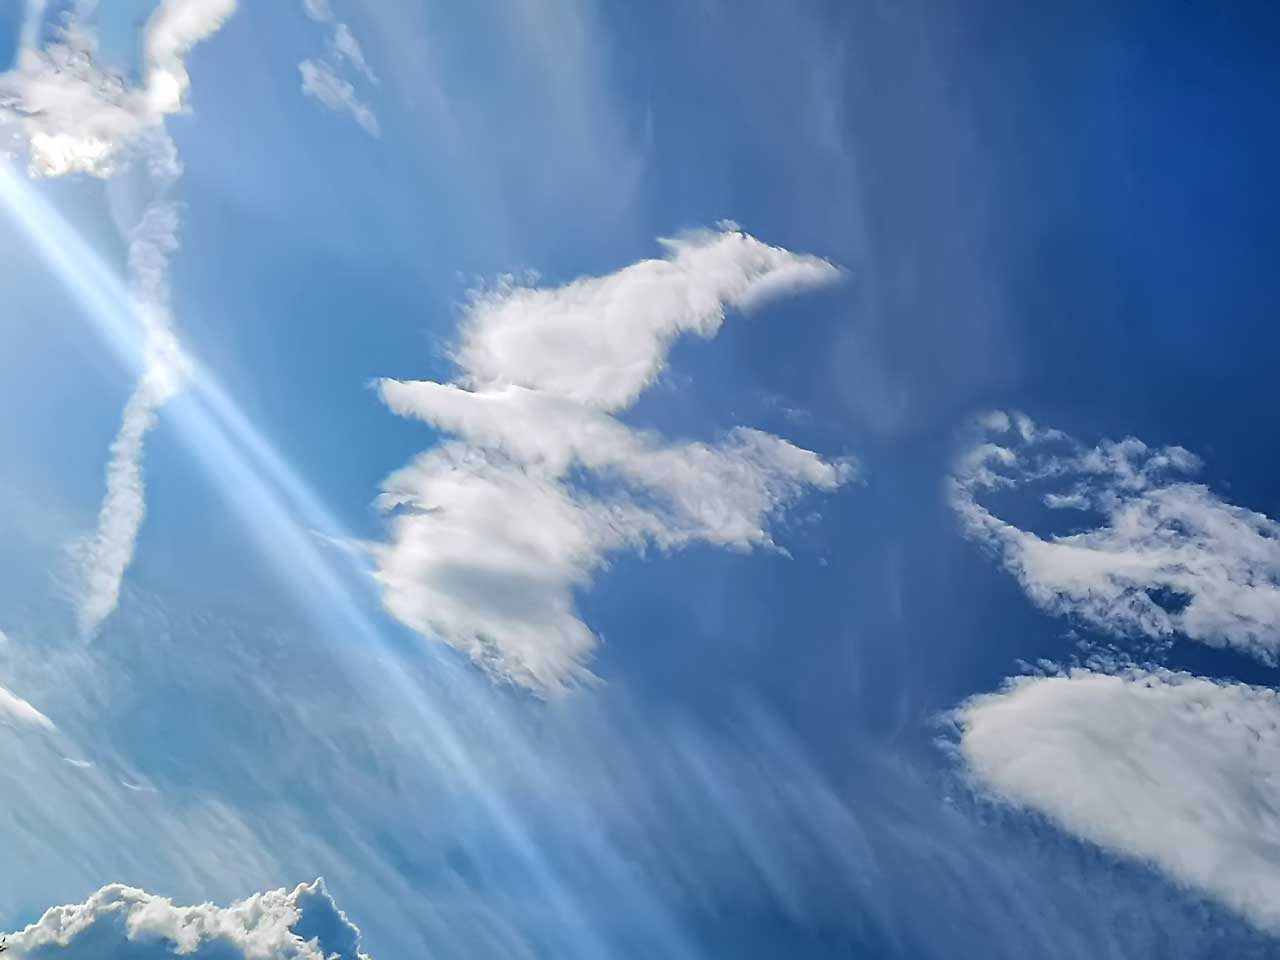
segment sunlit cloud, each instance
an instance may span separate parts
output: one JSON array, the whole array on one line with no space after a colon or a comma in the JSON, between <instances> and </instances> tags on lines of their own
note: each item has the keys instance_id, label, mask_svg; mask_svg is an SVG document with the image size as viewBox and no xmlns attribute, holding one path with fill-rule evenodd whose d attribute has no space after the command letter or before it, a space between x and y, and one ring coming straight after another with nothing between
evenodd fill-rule
<instances>
[{"instance_id":1,"label":"sunlit cloud","mask_svg":"<svg viewBox=\"0 0 1280 960\"><path fill-rule=\"evenodd\" d=\"M260 893L222 908L209 903L179 907L166 898L117 883L99 889L82 903L51 907L36 922L7 936L7 946L18 956L35 956L76 960L128 954L133 957L155 958L214 955L241 960L362 960L359 931L333 901L321 879L289 890L279 889Z\"/></svg>"},{"instance_id":2,"label":"sunlit cloud","mask_svg":"<svg viewBox=\"0 0 1280 960\"><path fill-rule=\"evenodd\" d=\"M425 421L457 439L428 452L387 479L378 504L390 514L390 542L372 548L387 609L406 625L460 649L495 678L547 695L591 678L585 664L599 641L574 608L573 591L586 588L611 553L655 547L666 552L699 542L739 550L773 546L768 520L809 490L833 490L852 476L850 463L829 461L775 436L740 426L716 443L667 441L658 435L629 427L610 413L628 408L661 373L672 342L683 334L714 337L728 308L747 309L770 298L835 282L841 274L827 261L774 248L730 226L664 241L665 258L639 262L607 276L583 279L555 289L507 283L477 297L467 310L453 357L461 371L455 383L380 381L379 393L393 412ZM575 469L590 473L590 486L571 479Z\"/></svg>"},{"instance_id":3,"label":"sunlit cloud","mask_svg":"<svg viewBox=\"0 0 1280 960\"><path fill-rule=\"evenodd\" d=\"M1214 898L1264 931L1280 932L1280 849L1266 839L1280 830L1280 789L1272 772L1280 760L1280 703L1274 690L1158 669L1111 666L1107 672L1082 669L1012 679L999 692L972 698L955 712L961 758L982 788L1003 801L1038 812L1077 837L1158 869L1176 883ZM976 441L961 454L947 488L965 533L994 552L1036 605L1121 640L1164 641L1179 637L1244 652L1271 664L1280 648L1280 523L1228 502L1190 478L1202 467L1198 458L1178 445L1154 448L1134 438L1088 446L1060 431L1040 427L1024 415L995 412L978 418ZM1076 531L1045 537L1001 518L992 504L1023 517L1038 509L1045 522L1070 518Z\"/></svg>"},{"instance_id":4,"label":"sunlit cloud","mask_svg":"<svg viewBox=\"0 0 1280 960\"><path fill-rule=\"evenodd\" d=\"M1266 931L1280 932L1280 803L1280 697L1275 690L1164 671L1132 671L1114 675L1078 670L1059 675L1013 679L1001 692L973 698L956 712L961 756L982 785L1001 799L1037 811L1071 833L1114 852L1152 865L1175 881L1211 896Z\"/></svg>"},{"instance_id":5,"label":"sunlit cloud","mask_svg":"<svg viewBox=\"0 0 1280 960\"><path fill-rule=\"evenodd\" d=\"M1159 639L1182 636L1214 646L1233 647L1271 664L1280 650L1280 524L1264 515L1227 502L1204 485L1187 479L1200 468L1200 459L1181 447L1153 448L1134 438L1087 447L1058 431L1041 429L1026 417L996 413L981 420L982 439L963 454L949 483L950 498L967 535L994 550L1038 607L1068 615L1114 635ZM1000 519L981 499L1035 491L1046 508L1077 514L1084 531L1045 538Z\"/></svg>"}]
</instances>

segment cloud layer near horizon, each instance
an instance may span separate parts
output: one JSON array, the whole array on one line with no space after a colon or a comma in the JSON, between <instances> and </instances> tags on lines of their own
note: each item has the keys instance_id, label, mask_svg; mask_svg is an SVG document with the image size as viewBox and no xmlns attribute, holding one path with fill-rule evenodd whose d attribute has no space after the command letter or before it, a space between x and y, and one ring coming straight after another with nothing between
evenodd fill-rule
<instances>
[{"instance_id":1,"label":"cloud layer near horizon","mask_svg":"<svg viewBox=\"0 0 1280 960\"><path fill-rule=\"evenodd\" d=\"M824 260L766 245L733 227L663 241L665 258L642 261L607 276L582 279L554 289L505 284L476 298L467 310L453 357L461 372L455 383L379 381L379 394L394 413L423 420L453 437L387 478L378 505L390 514L390 542L372 547L387 608L406 625L460 649L496 678L546 695L583 680L597 637L574 610L573 591L587 586L610 552L654 546L667 551L696 541L742 550L771 545L768 517L809 489L832 490L851 476L850 464L829 461L767 433L739 426L718 442L668 442L654 433L631 428L609 414L630 407L661 373L671 342L685 333L714 337L728 308L747 309L769 298L834 282L840 271ZM576 479L574 470L589 474L589 485Z\"/></svg>"},{"instance_id":2,"label":"cloud layer near horizon","mask_svg":"<svg viewBox=\"0 0 1280 960\"><path fill-rule=\"evenodd\" d=\"M1200 468L1199 458L1179 446L1153 448L1134 438L1087 447L1059 431L1041 429L1025 416L994 413L982 419L983 438L962 456L949 483L949 496L968 536L995 551L1035 604L1049 612L1070 615L1112 635L1169 638L1179 634L1212 646L1233 648L1273 664L1280 649L1280 524L1262 514L1226 502L1204 485L1185 479ZM1000 519L978 498L1042 489L1041 502L1050 509L1076 512L1089 527L1078 533L1044 537Z\"/></svg>"},{"instance_id":3,"label":"cloud layer near horizon","mask_svg":"<svg viewBox=\"0 0 1280 960\"><path fill-rule=\"evenodd\" d=\"M209 903L193 906L177 906L167 899L124 884L109 884L91 895L84 903L50 907L38 921L8 936L7 944L16 956L30 958L57 958L93 960L108 956L151 958L185 957L232 960L368 960L360 950L360 932L335 905L322 879L287 890L282 888L257 894L223 908Z\"/></svg>"},{"instance_id":4,"label":"cloud layer near horizon","mask_svg":"<svg viewBox=\"0 0 1280 960\"><path fill-rule=\"evenodd\" d=\"M1038 811L1069 832L1106 849L1154 866L1180 885L1199 890L1237 912L1262 930L1280 934L1280 697L1277 691L1238 683L1220 682L1167 671L1136 671L1115 675L1077 669L1065 675L1011 679L1003 691L973 698L956 711L962 756L970 769L1002 800Z\"/></svg>"}]
</instances>

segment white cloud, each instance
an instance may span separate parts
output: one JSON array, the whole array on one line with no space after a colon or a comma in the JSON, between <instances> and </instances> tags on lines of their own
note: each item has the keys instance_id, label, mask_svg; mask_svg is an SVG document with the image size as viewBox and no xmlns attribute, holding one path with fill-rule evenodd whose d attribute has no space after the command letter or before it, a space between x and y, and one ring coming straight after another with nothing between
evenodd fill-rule
<instances>
[{"instance_id":1,"label":"white cloud","mask_svg":"<svg viewBox=\"0 0 1280 960\"><path fill-rule=\"evenodd\" d=\"M360 98L352 84L338 75L330 62L306 59L298 64L302 80L301 91L336 112L347 112L369 135L380 136L380 124L372 109Z\"/></svg>"},{"instance_id":2,"label":"white cloud","mask_svg":"<svg viewBox=\"0 0 1280 960\"><path fill-rule=\"evenodd\" d=\"M605 277L583 279L554 290L506 285L477 300L464 326L462 343L454 358L467 373L469 385L480 388L511 384L542 390L596 409L611 410L629 406L662 370L669 345L676 337L690 332L709 339L720 329L726 307L745 308L790 291L829 283L839 275L835 267L820 258L795 254L762 243L736 229L702 232L662 241L667 257L640 262Z\"/></svg>"},{"instance_id":3,"label":"white cloud","mask_svg":"<svg viewBox=\"0 0 1280 960\"><path fill-rule=\"evenodd\" d=\"M3 687L0 688L0 723L5 719L51 731L57 729L52 721L29 702Z\"/></svg>"},{"instance_id":4,"label":"white cloud","mask_svg":"<svg viewBox=\"0 0 1280 960\"><path fill-rule=\"evenodd\" d=\"M129 162L132 150L139 147L147 162L176 174L178 164L162 128L165 116L183 110L190 80L183 61L193 46L216 31L235 9L236 0L164 0L149 20L144 39L144 84L133 88L124 75L105 69L95 61L96 43L91 33L73 19L60 32L58 39L44 48L23 47L14 68L0 76L0 127L11 127L26 151L32 176L58 176L79 172L107 178Z\"/></svg>"},{"instance_id":5,"label":"white cloud","mask_svg":"<svg viewBox=\"0 0 1280 960\"><path fill-rule=\"evenodd\" d=\"M315 22L332 28L328 42L330 54L322 59L305 59L298 64L302 80L302 92L330 109L340 113L347 113L369 134L376 137L380 136L380 123L372 108L357 92L354 84L341 75L344 65L354 70L365 83L376 86L380 81L366 59L363 48L347 23L338 20L328 0L303 0L303 12Z\"/></svg>"},{"instance_id":6,"label":"white cloud","mask_svg":"<svg viewBox=\"0 0 1280 960\"><path fill-rule=\"evenodd\" d=\"M1265 931L1280 933L1280 694L1273 690L1162 671L1113 675L1077 670L1062 676L1018 678L998 693L975 697L956 711L962 756L971 770L999 799L1038 811L1069 832L1113 852L1150 864L1178 883L1211 896Z\"/></svg>"},{"instance_id":7,"label":"white cloud","mask_svg":"<svg viewBox=\"0 0 1280 960\"><path fill-rule=\"evenodd\" d=\"M1048 611L1073 615L1095 627L1115 634L1164 638L1179 634L1213 646L1230 646L1273 664L1280 649L1280 524L1263 515L1225 502L1203 485L1183 479L1198 469L1199 459L1181 447L1152 448L1133 438L1086 448L1058 431L1042 430L1026 417L997 415L982 422L987 435L962 456L949 483L950 497L968 535L995 550L1035 603ZM1097 525L1080 533L1045 538L1001 520L977 499L1046 486L1058 487L1040 496L1050 508L1085 510Z\"/></svg>"},{"instance_id":8,"label":"white cloud","mask_svg":"<svg viewBox=\"0 0 1280 960\"><path fill-rule=\"evenodd\" d=\"M15 956L65 957L69 959L124 955L138 958L193 956L237 957L246 960L358 960L367 956L359 951L359 931L336 906L320 879L289 891L284 888L260 893L222 908L208 903L195 906L176 906L169 900L123 884L110 884L90 896L84 903L52 907L36 922L8 936L7 944Z\"/></svg>"},{"instance_id":9,"label":"white cloud","mask_svg":"<svg viewBox=\"0 0 1280 960\"><path fill-rule=\"evenodd\" d=\"M387 479L378 505L390 512L390 542L372 547L387 608L404 623L463 651L497 678L548 694L589 677L585 665L598 640L574 609L573 590L585 588L611 552L653 545L668 551L696 541L742 550L771 545L768 518L809 489L832 490L851 476L849 464L828 462L773 435L739 427L717 443L675 442L627 426L607 413L629 407L662 370L672 340L683 332L714 336L728 306L747 308L770 296L832 282L840 273L828 262L774 248L729 227L664 242L667 258L637 263L609 276L580 280L558 288L531 288L508 283L473 300L462 323L455 359L461 369L457 383L380 381L379 392L393 412L422 420L458 438L426 453ZM574 481L575 469L591 474L587 483Z\"/></svg>"},{"instance_id":10,"label":"white cloud","mask_svg":"<svg viewBox=\"0 0 1280 960\"><path fill-rule=\"evenodd\" d=\"M145 39L147 101L150 113L157 117L177 112L183 108L190 81L185 66L185 58L194 46L217 31L236 9L237 0L164 0L148 22Z\"/></svg>"},{"instance_id":11,"label":"white cloud","mask_svg":"<svg viewBox=\"0 0 1280 960\"><path fill-rule=\"evenodd\" d=\"M138 534L145 514L145 495L142 465L145 437L155 425L158 409L178 390L187 366L173 331L167 279L169 258L177 246L178 216L173 205L153 204L131 236L129 262L134 312L145 338L147 367L124 409L121 427L112 445L106 473L106 493L100 509L97 528L82 553L86 587L79 611L81 631L89 636L117 606L122 579L132 559Z\"/></svg>"}]
</instances>

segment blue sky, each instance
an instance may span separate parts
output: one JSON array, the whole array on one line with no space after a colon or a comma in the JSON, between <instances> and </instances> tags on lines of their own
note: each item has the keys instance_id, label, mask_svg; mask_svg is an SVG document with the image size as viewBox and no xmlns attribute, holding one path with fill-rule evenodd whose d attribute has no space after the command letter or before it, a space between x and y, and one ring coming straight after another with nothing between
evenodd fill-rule
<instances>
[{"instance_id":1,"label":"blue sky","mask_svg":"<svg viewBox=\"0 0 1280 960\"><path fill-rule=\"evenodd\" d=\"M16 956L401 957L1269 957L1277 950L1280 572L1273 382L1276 229L1274 11L1266 5L1026 5L520 2L255 4L216 0L84 4L49 1L0 7L0 402L0 752L10 786L0 800L0 921Z\"/></svg>"}]
</instances>

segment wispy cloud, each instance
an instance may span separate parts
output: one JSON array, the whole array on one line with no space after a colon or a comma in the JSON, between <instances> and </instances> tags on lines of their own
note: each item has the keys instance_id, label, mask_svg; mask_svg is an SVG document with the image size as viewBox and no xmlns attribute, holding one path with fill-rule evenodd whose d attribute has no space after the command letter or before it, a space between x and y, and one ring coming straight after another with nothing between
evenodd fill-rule
<instances>
[{"instance_id":1,"label":"wispy cloud","mask_svg":"<svg viewBox=\"0 0 1280 960\"><path fill-rule=\"evenodd\" d=\"M981 420L982 439L962 456L949 483L950 499L968 535L995 550L1035 604L1052 612L1069 614L1109 633L1160 638L1182 635L1213 646L1230 646L1273 664L1280 649L1280 524L1262 514L1225 502L1204 485L1184 479L1199 470L1200 460L1182 447L1152 448L1134 438L1087 447L1058 431L1041 429L1026 417L996 413ZM1083 511L1084 532L1045 538L998 518L978 498L1013 491L1037 491L1045 507Z\"/></svg>"},{"instance_id":2,"label":"wispy cloud","mask_svg":"<svg viewBox=\"0 0 1280 960\"><path fill-rule=\"evenodd\" d=\"M390 513L390 542L372 547L386 606L398 619L427 636L437 636L464 652L498 679L548 694L588 677L585 665L598 641L574 608L573 591L587 586L610 552L653 545L668 551L696 541L743 550L772 544L767 518L809 489L832 490L850 476L850 465L831 462L769 434L739 426L717 443L670 443L655 434L630 428L609 414L630 407L661 372L672 340L685 333L714 337L729 306L744 309L772 296L833 282L840 272L824 260L769 246L731 227L664 241L666 258L639 262L605 277L583 279L558 288L527 287L508 281L477 297L467 310L454 359L462 371L456 383L383 381L377 386L386 404L399 415L416 417L457 438L426 453L387 479L378 505ZM590 482L574 482L575 470L590 474Z\"/></svg>"},{"instance_id":3,"label":"wispy cloud","mask_svg":"<svg viewBox=\"0 0 1280 960\"><path fill-rule=\"evenodd\" d=\"M299 63L303 93L336 112L349 114L370 136L379 137L381 130L380 123L372 108L358 93L354 84L341 74L349 67L364 84L377 87L379 79L368 62L362 46L347 23L337 18L328 0L303 0L303 9L308 18L330 28L327 56L318 59L308 58Z\"/></svg>"},{"instance_id":4,"label":"wispy cloud","mask_svg":"<svg viewBox=\"0 0 1280 960\"><path fill-rule=\"evenodd\" d=\"M36 922L8 936L7 944L18 955L58 956L73 960L121 954L160 958L216 952L219 957L247 959L269 957L285 960L360 960L367 957L360 950L360 932L335 905L321 879L289 890L279 889L260 893L222 908L209 903L179 907L166 898L117 883L99 889L83 903L52 907Z\"/></svg>"},{"instance_id":5,"label":"wispy cloud","mask_svg":"<svg viewBox=\"0 0 1280 960\"><path fill-rule=\"evenodd\" d=\"M332 40L332 46L335 53L339 58L349 64L369 83L376 86L379 82L378 78L367 61L361 45L346 23L340 22L335 25Z\"/></svg>"},{"instance_id":6,"label":"wispy cloud","mask_svg":"<svg viewBox=\"0 0 1280 960\"><path fill-rule=\"evenodd\" d=\"M303 93L315 99L327 107L338 112L346 112L367 132L375 137L380 135L380 124L372 110L357 94L353 84L338 75L333 65L327 61L307 59L299 63Z\"/></svg>"},{"instance_id":7,"label":"wispy cloud","mask_svg":"<svg viewBox=\"0 0 1280 960\"><path fill-rule=\"evenodd\" d=\"M164 0L151 16L144 33L144 83L134 88L123 75L106 70L95 63L95 37L85 25L72 17L46 49L24 48L14 69L0 76L0 124L16 132L33 176L58 176L81 173L108 179L138 163L145 168L148 205L138 224L126 226L133 311L145 343L145 369L126 405L106 471L106 490L96 530L80 552L85 568L85 589L79 617L83 633L92 634L117 605L122 579L131 561L146 507L142 464L146 436L155 425L158 408L178 389L186 368L173 328L168 286L168 260L176 248L179 223L176 207L163 198L182 170L176 151L163 126L164 118L183 109L191 81L184 62L192 47L215 32L235 10L236 0Z\"/></svg>"},{"instance_id":8,"label":"wispy cloud","mask_svg":"<svg viewBox=\"0 0 1280 960\"><path fill-rule=\"evenodd\" d=\"M83 550L86 590L80 606L81 632L91 635L117 605L122 579L132 559L138 534L145 514L145 491L142 466L145 437L155 425L158 408L174 394L185 374L186 363L172 329L167 277L169 258L177 245L178 215L173 205L157 204L150 207L130 239L129 264L135 313L145 333L147 368L125 406L120 429L112 445L106 473L106 492L100 510L96 531Z\"/></svg>"},{"instance_id":9,"label":"wispy cloud","mask_svg":"<svg viewBox=\"0 0 1280 960\"><path fill-rule=\"evenodd\" d=\"M1077 670L1059 676L1018 678L999 693L975 697L956 711L962 754L968 766L1000 799L1041 812L1068 832L1107 849L1155 866L1176 882L1208 894L1265 931L1280 932L1280 779L1280 693L1239 683L1219 682L1166 671L1133 671L1116 675Z\"/></svg>"}]
</instances>

